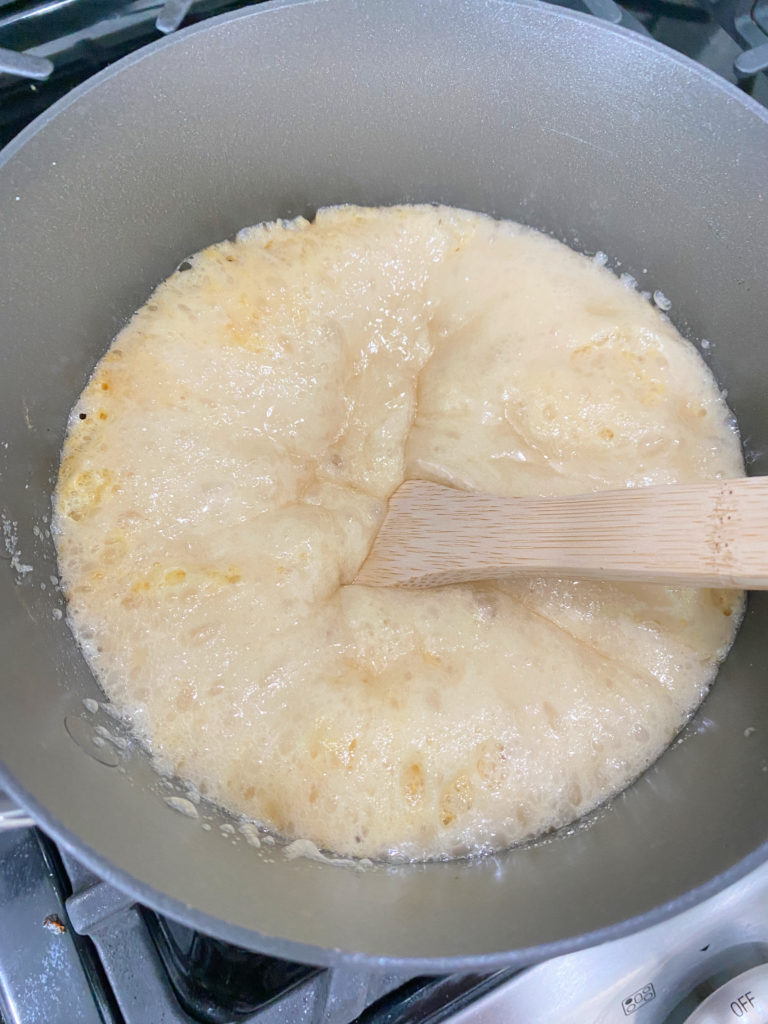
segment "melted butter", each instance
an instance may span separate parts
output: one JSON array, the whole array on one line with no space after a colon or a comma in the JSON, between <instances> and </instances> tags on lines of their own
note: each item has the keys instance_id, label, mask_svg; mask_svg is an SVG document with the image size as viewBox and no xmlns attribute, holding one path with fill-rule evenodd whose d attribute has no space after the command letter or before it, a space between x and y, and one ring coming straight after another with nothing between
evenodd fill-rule
<instances>
[{"instance_id":1,"label":"melted butter","mask_svg":"<svg viewBox=\"0 0 768 1024\"><path fill-rule=\"evenodd\" d=\"M571 821L628 784L665 748L705 693L734 635L743 600L735 593L533 579L400 592L349 586L375 535L389 496L405 477L418 476L508 495L558 494L741 475L744 465L730 415L704 362L650 304L594 262L529 229L448 208L409 207L375 210L346 207L320 211L316 220L259 226L203 251L159 287L115 340L72 412L56 495L56 535L70 622L102 686L161 763L220 804L310 848L360 857L423 858L502 848Z\"/></svg>"}]
</instances>

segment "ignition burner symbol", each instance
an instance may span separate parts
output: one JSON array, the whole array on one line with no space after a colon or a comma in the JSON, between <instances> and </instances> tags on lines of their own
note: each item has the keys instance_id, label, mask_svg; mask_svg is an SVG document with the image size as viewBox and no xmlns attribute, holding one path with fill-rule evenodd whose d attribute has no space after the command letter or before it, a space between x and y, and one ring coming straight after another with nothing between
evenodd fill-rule
<instances>
[{"instance_id":1,"label":"ignition burner symbol","mask_svg":"<svg viewBox=\"0 0 768 1024\"><path fill-rule=\"evenodd\" d=\"M623 1011L626 1016L633 1014L644 1005L655 999L656 993L653 984L649 983L629 996L622 1000L622 1007Z\"/></svg>"}]
</instances>

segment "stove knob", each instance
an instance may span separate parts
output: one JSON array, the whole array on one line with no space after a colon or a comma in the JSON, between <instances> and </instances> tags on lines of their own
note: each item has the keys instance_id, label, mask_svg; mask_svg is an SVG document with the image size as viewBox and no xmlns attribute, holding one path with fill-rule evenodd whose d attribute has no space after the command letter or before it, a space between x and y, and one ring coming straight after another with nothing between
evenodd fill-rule
<instances>
[{"instance_id":1,"label":"stove knob","mask_svg":"<svg viewBox=\"0 0 768 1024\"><path fill-rule=\"evenodd\" d=\"M764 1024L768 1024L768 964L761 964L738 975L717 989L686 1019L685 1024Z\"/></svg>"}]
</instances>

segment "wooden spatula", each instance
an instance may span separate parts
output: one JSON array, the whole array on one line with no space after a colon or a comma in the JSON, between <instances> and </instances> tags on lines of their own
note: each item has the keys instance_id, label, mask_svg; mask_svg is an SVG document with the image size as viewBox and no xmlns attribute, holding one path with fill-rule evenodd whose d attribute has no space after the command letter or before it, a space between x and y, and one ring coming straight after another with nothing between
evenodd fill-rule
<instances>
[{"instance_id":1,"label":"wooden spatula","mask_svg":"<svg viewBox=\"0 0 768 1024\"><path fill-rule=\"evenodd\" d=\"M768 589L768 476L707 483L649 487L552 498L509 498L462 491L417 479L403 484L391 498L388 513L355 583L373 586L426 587L471 580L512 575L547 575L703 587Z\"/></svg>"}]
</instances>

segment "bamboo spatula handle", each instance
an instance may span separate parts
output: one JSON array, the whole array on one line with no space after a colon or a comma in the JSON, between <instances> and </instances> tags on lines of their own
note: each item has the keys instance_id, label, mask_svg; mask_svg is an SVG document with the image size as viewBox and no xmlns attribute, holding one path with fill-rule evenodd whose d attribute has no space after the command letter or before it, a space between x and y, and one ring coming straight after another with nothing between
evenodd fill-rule
<instances>
[{"instance_id":1,"label":"bamboo spatula handle","mask_svg":"<svg viewBox=\"0 0 768 1024\"><path fill-rule=\"evenodd\" d=\"M768 589L768 476L707 483L649 487L552 498L507 498L461 491L424 481L407 481L395 492L377 539L355 582L366 585L422 587L512 575L551 575L701 587Z\"/></svg>"}]
</instances>

